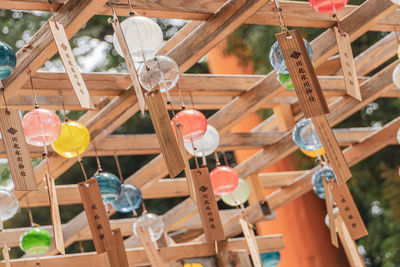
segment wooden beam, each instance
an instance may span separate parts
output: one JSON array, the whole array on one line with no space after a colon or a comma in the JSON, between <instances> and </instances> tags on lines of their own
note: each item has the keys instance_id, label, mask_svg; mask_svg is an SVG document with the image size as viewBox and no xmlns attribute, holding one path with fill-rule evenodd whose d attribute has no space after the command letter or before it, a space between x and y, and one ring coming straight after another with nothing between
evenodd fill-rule
<instances>
[{"instance_id":1,"label":"wooden beam","mask_svg":"<svg viewBox=\"0 0 400 267\"><path fill-rule=\"evenodd\" d=\"M81 266L91 266L108 267L109 265L106 254L105 253L98 255L95 253L81 253L63 256L41 257L40 262L41 266L45 267L54 266L60 267ZM167 262L174 260L199 257L207 257L216 255L215 245L208 243L186 243L184 244L179 244L166 247L161 247L159 252L162 259ZM281 235L271 235L267 236L257 236L256 240L261 252L277 251L284 248L283 240ZM130 266L141 266L150 264L143 248L138 248L136 249L128 249L127 251L128 261ZM234 251L241 250L247 250L247 244L244 238L235 238L220 243L219 246L220 250ZM15 260L11 261L13 267L22 267L37 266L37 258L31 258L33 259ZM5 266L4 261L0 263L1 267Z\"/></svg>"},{"instance_id":2,"label":"wooden beam","mask_svg":"<svg viewBox=\"0 0 400 267\"><path fill-rule=\"evenodd\" d=\"M149 17L166 18L193 20L204 20L210 17L224 2L224 0L216 0L212 1L208 0L177 1L171 2L167 0L162 0L155 2L140 0L133 3L136 12ZM296 1L280 1L280 4L283 9L284 18L288 26L292 26L312 28L329 28L335 24L335 20L328 14L323 14L315 12L308 3ZM0 9L32 10L45 11L50 11L46 0L2 0L0 3ZM259 10L246 21L246 23L255 24L272 25L279 26L279 22L272 2L268 2ZM375 31L395 31L398 29L397 22L400 17L400 12L397 12L392 15L385 18L377 24L372 26L370 30ZM129 6L123 2L119 3L115 3L116 9L119 15L129 16ZM346 5L339 13L340 18L355 10L358 6ZM53 4L53 8L58 9L67 0L55 0ZM111 15L109 8L105 6L97 13L104 15Z\"/></svg>"},{"instance_id":3,"label":"wooden beam","mask_svg":"<svg viewBox=\"0 0 400 267\"><path fill-rule=\"evenodd\" d=\"M57 52L57 49L52 36L48 23L45 23L36 33L16 54L18 63L14 71L9 78L3 81L3 84L6 89L5 94L6 98L9 99L19 93L19 89L24 85L29 78L29 74L34 72L38 69ZM58 9L56 13L57 21L64 26L68 38L74 35L98 10L107 1L103 0L70 0ZM3 106L4 102L1 98L0 102Z\"/></svg>"}]
</instances>

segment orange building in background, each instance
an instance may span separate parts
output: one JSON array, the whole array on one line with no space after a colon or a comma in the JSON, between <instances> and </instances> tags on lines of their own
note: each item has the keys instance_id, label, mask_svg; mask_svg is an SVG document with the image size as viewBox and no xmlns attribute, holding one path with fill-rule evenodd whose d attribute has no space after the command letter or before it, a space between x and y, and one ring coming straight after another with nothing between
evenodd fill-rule
<instances>
[{"instance_id":1,"label":"orange building in background","mask_svg":"<svg viewBox=\"0 0 400 267\"><path fill-rule=\"evenodd\" d=\"M330 244L330 238L329 231L324 222L326 212L324 201L318 198L312 191L305 195L283 206L276 211L277 218L270 221L261 222L257 224L257 231L259 235L274 234L282 234L286 248L280 251L281 255L281 260L277 267L344 267L348 266L347 260L342 249L337 249ZM252 74L253 70L252 66L243 66L239 64L239 60L233 56L224 54L224 48L227 43L222 43L208 54L208 65L211 74ZM289 156L266 169L265 172L272 172L296 170L296 163L293 156ZM233 128L232 131L240 132L249 131L262 121L256 112L248 117ZM243 150L235 152L236 161L239 163L245 160L258 151L256 150ZM272 192L273 189L265 190L266 195Z\"/></svg>"}]
</instances>

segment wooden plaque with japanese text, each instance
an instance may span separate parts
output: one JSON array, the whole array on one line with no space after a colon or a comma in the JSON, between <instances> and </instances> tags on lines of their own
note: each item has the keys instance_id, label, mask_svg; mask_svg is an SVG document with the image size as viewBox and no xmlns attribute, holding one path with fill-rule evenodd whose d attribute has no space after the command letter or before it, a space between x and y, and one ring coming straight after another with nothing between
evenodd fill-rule
<instances>
[{"instance_id":1,"label":"wooden plaque with japanese text","mask_svg":"<svg viewBox=\"0 0 400 267\"><path fill-rule=\"evenodd\" d=\"M171 121L164 103L163 97L158 89L155 90L147 93L146 92L145 96L149 111L150 115L155 131L166 165L171 177L172 178L176 177L185 167L185 163L175 134L171 125Z\"/></svg>"},{"instance_id":2,"label":"wooden plaque with japanese text","mask_svg":"<svg viewBox=\"0 0 400 267\"><path fill-rule=\"evenodd\" d=\"M279 33L275 35L280 48L292 81L302 110L306 118L317 116L329 113L329 109L313 67L301 34L299 30L296 29L285 32Z\"/></svg>"},{"instance_id":3,"label":"wooden plaque with japanese text","mask_svg":"<svg viewBox=\"0 0 400 267\"><path fill-rule=\"evenodd\" d=\"M60 56L76 96L81 107L85 109L94 109L94 105L91 99L85 83L79 70L76 60L74 56L64 29L63 25L59 23L52 20L49 20L48 22L58 50Z\"/></svg>"},{"instance_id":4,"label":"wooden plaque with japanese text","mask_svg":"<svg viewBox=\"0 0 400 267\"><path fill-rule=\"evenodd\" d=\"M14 190L19 191L37 191L38 189L31 160L22 125L19 113L17 110L8 110L1 108L0 111L0 128L4 144L10 170L14 185Z\"/></svg>"},{"instance_id":5,"label":"wooden plaque with japanese text","mask_svg":"<svg viewBox=\"0 0 400 267\"><path fill-rule=\"evenodd\" d=\"M210 179L208 168L204 168L196 169L191 170L196 194L198 210L201 218L206 239L209 242L216 241L225 240L225 236L222 224L220 217L218 208Z\"/></svg>"},{"instance_id":6,"label":"wooden plaque with japanese text","mask_svg":"<svg viewBox=\"0 0 400 267\"><path fill-rule=\"evenodd\" d=\"M145 107L145 102L142 89L140 84L138 78L135 66L129 51L127 43L122 31L116 12L113 9L113 19L108 20L110 21L112 25L122 51L124 56L125 62L129 72L132 82L138 101L139 106L143 116L144 113Z\"/></svg>"},{"instance_id":7,"label":"wooden plaque with japanese text","mask_svg":"<svg viewBox=\"0 0 400 267\"><path fill-rule=\"evenodd\" d=\"M341 217L346 225L352 239L356 240L368 235L368 233L357 207L351 194L346 184L339 187L339 185L335 183L331 183L332 185L332 192L335 202L339 209Z\"/></svg>"},{"instance_id":8,"label":"wooden plaque with japanese text","mask_svg":"<svg viewBox=\"0 0 400 267\"><path fill-rule=\"evenodd\" d=\"M55 184L54 180L46 171L46 180L48 191L50 205L51 217L53 226L54 240L55 246L58 251L63 255L65 255L65 251L64 240L62 230L61 218L60 217L58 202Z\"/></svg>"},{"instance_id":9,"label":"wooden plaque with japanese text","mask_svg":"<svg viewBox=\"0 0 400 267\"><path fill-rule=\"evenodd\" d=\"M353 57L353 54L350 41L349 34L345 32L340 32L338 28L335 25L334 29L337 42L342 69L343 75L344 80L347 94L362 102L362 98L358 80L355 64Z\"/></svg>"},{"instance_id":10,"label":"wooden plaque with japanese text","mask_svg":"<svg viewBox=\"0 0 400 267\"><path fill-rule=\"evenodd\" d=\"M79 183L78 186L87 218L90 229L92 234L93 240L97 253L100 254L114 248L114 239L113 235L111 231L110 223L103 203L98 184L96 178L92 178L84 182Z\"/></svg>"},{"instance_id":11,"label":"wooden plaque with japanese text","mask_svg":"<svg viewBox=\"0 0 400 267\"><path fill-rule=\"evenodd\" d=\"M352 175L340 147L325 115L320 115L322 116L313 117L312 122L324 149L330 165L331 166L340 185L345 184L346 182Z\"/></svg>"}]
</instances>

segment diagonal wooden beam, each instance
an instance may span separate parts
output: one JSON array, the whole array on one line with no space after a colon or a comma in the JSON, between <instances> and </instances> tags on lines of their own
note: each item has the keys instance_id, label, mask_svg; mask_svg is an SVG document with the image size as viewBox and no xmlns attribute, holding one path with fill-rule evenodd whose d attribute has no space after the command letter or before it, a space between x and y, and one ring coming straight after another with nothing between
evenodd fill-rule
<instances>
[{"instance_id":1,"label":"diagonal wooden beam","mask_svg":"<svg viewBox=\"0 0 400 267\"><path fill-rule=\"evenodd\" d=\"M20 89L26 82L29 78L29 73L34 73L38 69L57 52L57 49L52 36L48 23L45 23L25 45L16 53L17 59L17 65L14 71L10 77L3 81L3 84L6 89L5 94L6 98L9 99L18 94ZM69 38L75 34L96 12L106 1L104 0L69 0L57 10L55 15L58 22L64 26L66 33ZM1 99L0 104L4 104L3 99Z\"/></svg>"},{"instance_id":2,"label":"diagonal wooden beam","mask_svg":"<svg viewBox=\"0 0 400 267\"><path fill-rule=\"evenodd\" d=\"M166 262L179 260L188 258L205 257L215 256L216 252L215 245L208 243L190 243L178 244L167 247L161 247L159 251L161 258ZM93 253L86 253L74 254L63 256L41 257L40 260L41 265L46 266L68 267L73 266L91 266L108 267L109 265L106 254L107 253L99 254ZM284 245L282 235L269 235L267 236L257 236L256 241L261 252L266 252L277 251L284 248ZM143 248L139 248L137 249L130 249L126 251L128 259L129 266L144 266L149 265L149 261ZM247 244L245 238L235 238L219 243L219 249L228 251L247 250ZM11 260L12 267L33 267L37 266L37 258L29 258L31 259L18 260ZM0 262L0 267L6 266L4 261Z\"/></svg>"},{"instance_id":3,"label":"diagonal wooden beam","mask_svg":"<svg viewBox=\"0 0 400 267\"><path fill-rule=\"evenodd\" d=\"M215 13L225 0L216 0L212 1L208 0L184 0L172 2L168 0L161 0L154 2L142 0L138 0L133 3L136 12L149 17L194 20L205 20ZM334 18L328 14L323 14L315 12L308 3L297 1L280 1L287 26L292 26L314 28L328 28L333 26L336 22ZM45 11L50 11L46 0L1 0L0 5L0 9L32 10ZM253 24L274 25L279 26L279 21L276 14L275 8L272 2L268 2L259 10L246 21L246 23ZM396 12L391 16L385 18L377 24L372 26L370 30L375 31L396 31L398 28L397 22L400 17L400 12ZM128 4L120 1L115 3L118 14L125 16L129 16L129 8ZM338 13L341 18L357 8L357 6L347 5ZM111 15L110 9L106 6L96 13L103 15ZM52 2L54 10L58 8L67 0L56 0Z\"/></svg>"}]
</instances>

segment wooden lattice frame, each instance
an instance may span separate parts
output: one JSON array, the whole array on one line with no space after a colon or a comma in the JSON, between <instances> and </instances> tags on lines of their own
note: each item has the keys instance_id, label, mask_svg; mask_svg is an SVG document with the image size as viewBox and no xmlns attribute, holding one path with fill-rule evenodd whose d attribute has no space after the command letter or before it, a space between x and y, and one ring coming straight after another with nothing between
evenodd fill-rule
<instances>
[{"instance_id":1,"label":"wooden lattice frame","mask_svg":"<svg viewBox=\"0 0 400 267\"><path fill-rule=\"evenodd\" d=\"M265 76L247 75L182 75L180 86L184 95L192 94L198 109L220 109L208 122L218 129L221 135L222 149L231 150L253 147L260 148L259 152L236 167L241 178L247 178L297 150L291 139L291 127L302 115L293 91L285 90L276 80L276 73L272 72ZM175 59L183 73L240 25L244 23L279 25L273 4L266 0L231 1L217 0L161 0L155 3L143 0L134 2L135 11L150 17L192 19L159 52ZM371 77L364 77L394 56L398 45L394 33L389 34L357 57L355 61L364 101L359 102L346 95L342 79L333 29L328 29L311 43L314 51L314 63L321 75L320 81L331 108L328 118L332 126L343 120L378 97L400 97L400 90L393 85L391 75L397 61ZM139 110L134 92L125 89L130 87L129 76L122 74L84 74L84 78L96 103L96 110L87 112L80 120L90 130L93 141L97 146L99 155L134 155L159 153L159 148L153 135L109 136L113 131ZM66 74L44 73L35 73L56 51L48 25L44 25L17 54L18 65L11 77L4 81L7 99L11 108L25 110L31 107L31 86L28 82L28 73L33 73L33 82L43 107L61 110L56 89L63 89L67 109L80 109L67 82ZM370 0L360 6L347 6L338 14L343 17L342 26L353 41L368 31L396 31L400 13L390 0ZM341 145L351 145L343 153L351 166L386 146L397 142L395 136L400 124L400 117L381 128L343 129L335 133ZM125 181L140 186L146 198L188 196L185 180L180 178L170 181L159 180L167 174L161 154ZM272 211L311 190L312 170L304 172L258 174L264 187L282 187L265 198ZM111 15L105 0L55 0L52 4L59 22L63 24L70 39L94 14ZM306 2L280 1L288 26L330 28L336 22L328 15L315 13ZM185 230L200 229L194 204L189 198L165 214L163 218L168 230ZM67 246L78 240L85 240L91 238L84 211L63 226L65 242ZM229 133L230 128L250 114L261 108L273 108L275 114L248 133ZM46 0L1 0L0 9L50 10ZM37 192L16 192L22 206L29 200L31 206L44 206L49 204L44 190ZM57 186L59 201L61 205L78 203L80 199L75 185ZM234 236L240 232L237 212L221 211L226 236ZM88 254L66 258L56 257L42 260L67 266L73 262L104 262L101 257ZM53 178L57 178L76 162L53 154L50 156ZM264 216L258 203L252 203L245 212L251 223L270 218ZM131 226L134 219L112 220L113 225L121 228L124 236L132 235ZM16 246L23 228L6 230L5 235L11 246ZM114 1L119 15L128 15L129 8L125 0ZM43 188L42 179L46 170L44 162L35 168L36 181ZM138 240L133 235L125 241L126 248L138 246ZM33 266L36 261L15 261L14 266ZM279 249L281 237L265 237L276 240L275 249ZM38 156L41 152L32 148L31 156ZM0 146L0 156L5 157L4 148ZM93 156L94 152L89 150L84 156ZM142 251L141 257L142 263L147 261Z\"/></svg>"}]
</instances>

